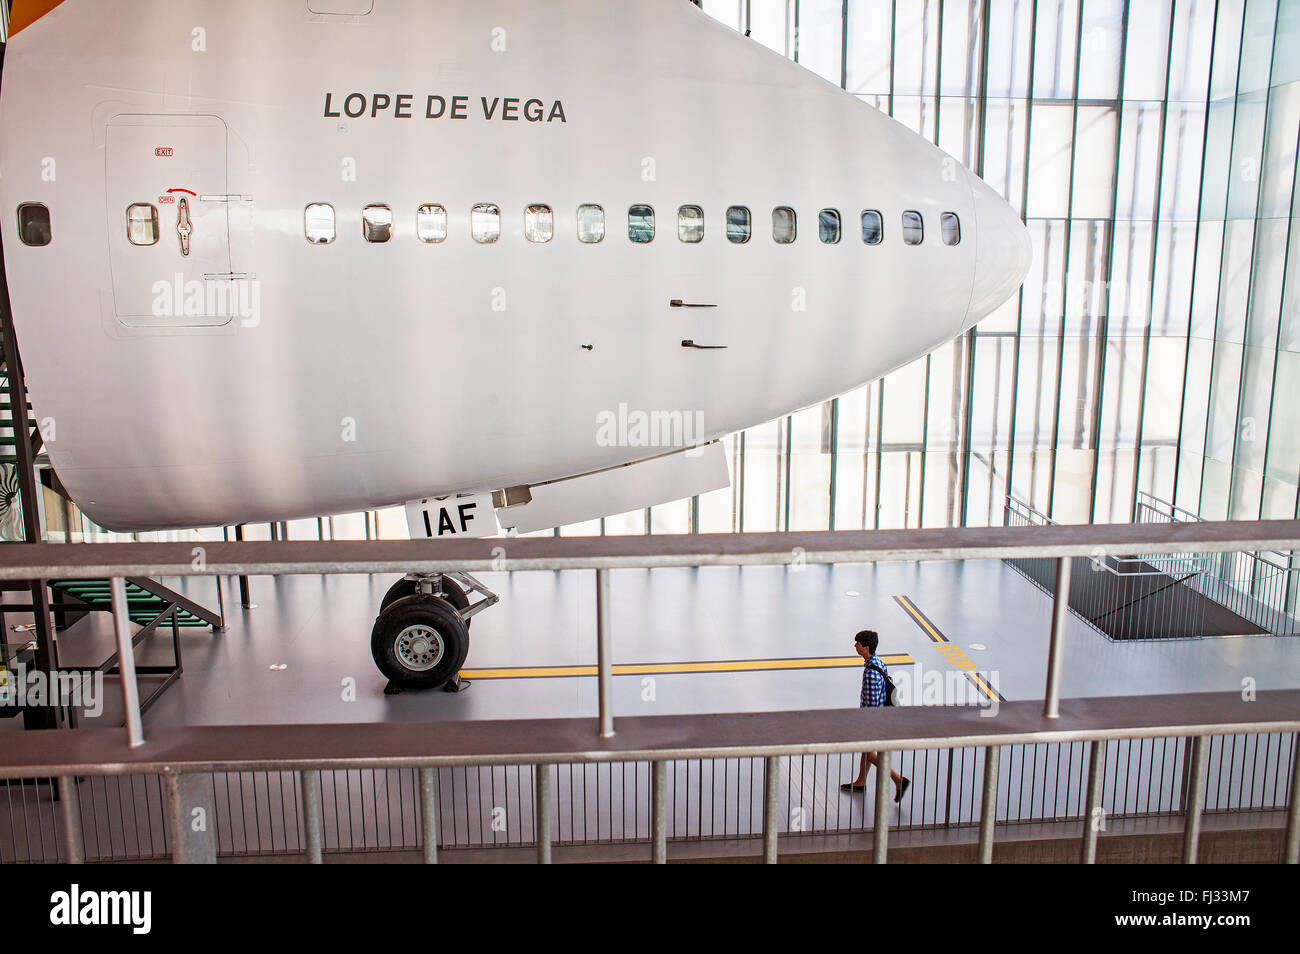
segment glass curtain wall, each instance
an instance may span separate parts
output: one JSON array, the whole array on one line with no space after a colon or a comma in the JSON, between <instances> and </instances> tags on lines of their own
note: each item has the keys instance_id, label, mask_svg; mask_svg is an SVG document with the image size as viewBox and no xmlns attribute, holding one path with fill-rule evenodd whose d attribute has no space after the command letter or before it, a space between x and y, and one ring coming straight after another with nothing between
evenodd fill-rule
<instances>
[{"instance_id":1,"label":"glass curtain wall","mask_svg":"<svg viewBox=\"0 0 1300 954\"><path fill-rule=\"evenodd\" d=\"M705 12L845 88L959 158L1020 209L1034 240L1035 260L1022 292L965 336L864 389L733 438L737 483L727 502L701 501L702 529L767 530L1000 524L1009 493L1060 522L1128 522L1141 492L1151 493L1210 519L1296 517L1300 449L1300 237L1296 231L1297 134L1300 118L1300 0L704 0Z\"/></svg>"}]
</instances>

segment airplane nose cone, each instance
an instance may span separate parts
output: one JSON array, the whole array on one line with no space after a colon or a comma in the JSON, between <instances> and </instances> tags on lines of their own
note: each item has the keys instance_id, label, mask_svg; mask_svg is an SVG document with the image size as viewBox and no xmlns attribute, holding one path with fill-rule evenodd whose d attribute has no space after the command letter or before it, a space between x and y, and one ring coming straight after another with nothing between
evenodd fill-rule
<instances>
[{"instance_id":1,"label":"airplane nose cone","mask_svg":"<svg viewBox=\"0 0 1300 954\"><path fill-rule=\"evenodd\" d=\"M975 275L967 316L962 326L964 331L992 312L1016 292L1026 277L1032 260L1032 247L1028 231L1013 208L996 192L975 174L968 173L974 202L976 254Z\"/></svg>"}]
</instances>

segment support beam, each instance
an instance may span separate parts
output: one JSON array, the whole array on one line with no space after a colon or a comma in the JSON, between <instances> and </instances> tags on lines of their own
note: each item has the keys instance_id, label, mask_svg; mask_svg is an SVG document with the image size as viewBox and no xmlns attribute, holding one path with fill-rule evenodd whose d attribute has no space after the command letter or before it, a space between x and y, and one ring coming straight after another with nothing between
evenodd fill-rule
<instances>
[{"instance_id":1,"label":"support beam","mask_svg":"<svg viewBox=\"0 0 1300 954\"><path fill-rule=\"evenodd\" d=\"M436 770L431 768L421 768L418 775L423 843L423 858L425 864L436 864L438 849L438 810L436 776Z\"/></svg>"},{"instance_id":2,"label":"support beam","mask_svg":"<svg viewBox=\"0 0 1300 954\"><path fill-rule=\"evenodd\" d=\"M134 655L134 643L130 629L131 625L123 578L114 576L110 581L110 596L117 647L117 662L122 692L128 743L131 747L137 747L144 744L141 710Z\"/></svg>"},{"instance_id":3,"label":"support beam","mask_svg":"<svg viewBox=\"0 0 1300 954\"><path fill-rule=\"evenodd\" d=\"M1000 746L992 745L985 748L978 858L979 864L991 864L993 856L994 832L997 810L997 798L1000 756ZM950 750L949 759L954 755Z\"/></svg>"},{"instance_id":4,"label":"support beam","mask_svg":"<svg viewBox=\"0 0 1300 954\"><path fill-rule=\"evenodd\" d=\"M611 633L610 571L603 568L596 571L597 650L598 658L599 734L601 738L611 738L615 735L612 707L612 666Z\"/></svg>"},{"instance_id":5,"label":"support beam","mask_svg":"<svg viewBox=\"0 0 1300 954\"><path fill-rule=\"evenodd\" d=\"M1064 650L1063 643L1068 611L1068 603L1071 575L1071 560L1066 557L1058 557L1049 652L1047 680L1045 692L1044 717L1054 719L1059 717L1060 683Z\"/></svg>"},{"instance_id":6,"label":"support beam","mask_svg":"<svg viewBox=\"0 0 1300 954\"><path fill-rule=\"evenodd\" d=\"M199 774L168 772L164 774L166 792L167 832L174 864L216 864L216 818L214 801L213 778L211 774Z\"/></svg>"},{"instance_id":7,"label":"support beam","mask_svg":"<svg viewBox=\"0 0 1300 954\"><path fill-rule=\"evenodd\" d=\"M58 788L62 826L63 862L70 864L81 864L85 862L78 787L76 776L68 775L58 777Z\"/></svg>"},{"instance_id":8,"label":"support beam","mask_svg":"<svg viewBox=\"0 0 1300 954\"><path fill-rule=\"evenodd\" d=\"M873 864L885 864L887 860L889 825L889 811L890 801L889 790L891 758L891 752L887 750L877 752L876 773L875 809L873 833Z\"/></svg>"},{"instance_id":9,"label":"support beam","mask_svg":"<svg viewBox=\"0 0 1300 954\"><path fill-rule=\"evenodd\" d=\"M301 787L307 859L309 864L323 864L323 831L320 774L319 770L304 770L299 772L299 783Z\"/></svg>"},{"instance_id":10,"label":"support beam","mask_svg":"<svg viewBox=\"0 0 1300 954\"><path fill-rule=\"evenodd\" d=\"M652 864L667 864L667 761L659 760L651 763L651 782Z\"/></svg>"},{"instance_id":11,"label":"support beam","mask_svg":"<svg viewBox=\"0 0 1300 954\"><path fill-rule=\"evenodd\" d=\"M779 756L767 756L764 760L764 805L763 818L764 864L776 864L778 860L778 820L777 813L779 774Z\"/></svg>"},{"instance_id":12,"label":"support beam","mask_svg":"<svg viewBox=\"0 0 1300 954\"><path fill-rule=\"evenodd\" d=\"M1089 772L1087 786L1087 799L1085 808L1083 840L1080 860L1082 864L1094 864L1096 860L1096 846L1101 823L1101 804L1102 788L1105 772L1105 743L1099 740L1093 740L1090 745Z\"/></svg>"},{"instance_id":13,"label":"support beam","mask_svg":"<svg viewBox=\"0 0 1300 954\"><path fill-rule=\"evenodd\" d=\"M1208 736L1198 735L1194 739L1186 800L1183 857L1183 864L1197 864L1201 817L1204 800L1208 740Z\"/></svg>"},{"instance_id":14,"label":"support beam","mask_svg":"<svg viewBox=\"0 0 1300 954\"><path fill-rule=\"evenodd\" d=\"M538 864L551 864L551 783L548 764L540 764L535 767L536 778L535 783L536 790L535 801L535 823L537 859Z\"/></svg>"}]
</instances>

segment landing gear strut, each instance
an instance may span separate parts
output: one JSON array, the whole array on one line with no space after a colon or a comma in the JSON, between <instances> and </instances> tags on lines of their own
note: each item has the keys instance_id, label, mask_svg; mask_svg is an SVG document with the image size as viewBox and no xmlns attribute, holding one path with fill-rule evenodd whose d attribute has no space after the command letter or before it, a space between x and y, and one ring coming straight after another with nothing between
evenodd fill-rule
<instances>
[{"instance_id":1,"label":"landing gear strut","mask_svg":"<svg viewBox=\"0 0 1300 954\"><path fill-rule=\"evenodd\" d=\"M385 691L390 694L409 690L442 688L446 691L460 691L470 684L458 676L469 649L469 627L472 616L499 601L499 597L468 573L410 574L395 583L384 596L372 632L372 655L378 668L390 681ZM471 605L466 588L483 597Z\"/></svg>"}]
</instances>

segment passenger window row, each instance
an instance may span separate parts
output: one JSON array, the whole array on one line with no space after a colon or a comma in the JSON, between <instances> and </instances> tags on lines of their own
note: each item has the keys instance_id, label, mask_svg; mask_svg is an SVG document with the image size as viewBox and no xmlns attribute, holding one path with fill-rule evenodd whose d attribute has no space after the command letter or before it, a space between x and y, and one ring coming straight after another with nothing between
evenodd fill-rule
<instances>
[{"instance_id":1,"label":"passenger window row","mask_svg":"<svg viewBox=\"0 0 1300 954\"><path fill-rule=\"evenodd\" d=\"M336 220L334 207L324 202L307 205L304 220L305 236L311 244L328 244L336 238ZM489 203L474 204L470 213L471 238L479 244L494 244L502 234L500 206ZM416 235L424 243L440 243L448 238L448 216L443 205L425 204L416 209ZM555 213L549 205L527 205L524 216L524 236L530 243L549 243L555 234ZM583 244L601 243L607 233L605 208L596 204L579 205L576 216L577 238ZM389 205L368 205L362 211L362 232L366 242L385 243L392 238L393 213ZM627 212L628 239L634 244L649 244L656 236L656 213L651 205L635 204ZM699 205L682 205L677 211L677 238L684 244L699 244L705 237L705 213ZM725 236L733 244L746 244L753 236L753 217L748 207L731 205L725 213ZM796 211L788 206L774 207L771 216L772 240L778 245L794 244L798 235ZM817 235L822 244L838 244L842 236L842 219L839 210L828 208L818 212ZM860 215L861 239L866 245L879 245L884 239L884 219L878 210L865 210ZM905 245L920 245L925 240L922 213L910 209L901 214L901 234ZM961 240L958 214L946 211L940 215L940 235L943 245L956 246Z\"/></svg>"},{"instance_id":2,"label":"passenger window row","mask_svg":"<svg viewBox=\"0 0 1300 954\"><path fill-rule=\"evenodd\" d=\"M161 232L157 208L150 203L134 203L126 209L127 240L133 245L149 246L157 243ZM25 203L18 208L19 236L25 245L48 245L51 234L48 209L40 203ZM304 235L310 244L330 244L336 237L336 209L328 203L310 203L304 210ZM448 216L444 205L424 204L416 209L416 234L421 243L440 243L448 239ZM471 207L470 236L479 244L494 244L502 234L500 206L482 202ZM368 243L386 243L392 238L393 212L388 205L370 204L362 210L362 235ZM525 208L524 236L531 243L548 243L555 235L555 213L549 205L537 204ZM605 208L596 204L579 205L576 216L577 238L583 244L602 242L606 234ZM637 204L630 207L627 216L628 238L634 244L649 244L656 236L655 210L651 205ZM705 235L705 213L699 205L682 205L677 211L677 236L683 244L701 244ZM753 217L748 207L731 205L725 212L725 236L731 244L747 244L753 236ZM782 205L771 210L772 241L780 245L794 244L798 235L796 211ZM817 232L821 244L838 244L842 236L842 219L839 210L828 208L818 212ZM879 245L884 239L884 219L878 210L865 210L860 215L861 239L866 245ZM921 245L925 236L922 213L910 209L901 213L902 238L905 245ZM940 215L940 235L943 245L956 246L961 240L958 214L946 211Z\"/></svg>"}]
</instances>

